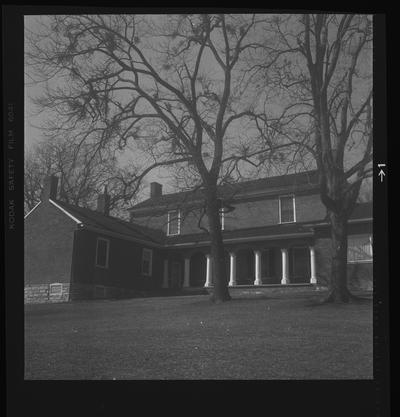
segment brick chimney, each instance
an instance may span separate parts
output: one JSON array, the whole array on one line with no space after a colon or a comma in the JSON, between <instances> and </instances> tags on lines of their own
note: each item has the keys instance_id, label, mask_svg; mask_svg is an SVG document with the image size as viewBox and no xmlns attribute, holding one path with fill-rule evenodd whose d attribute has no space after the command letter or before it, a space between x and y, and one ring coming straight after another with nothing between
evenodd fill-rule
<instances>
[{"instance_id":1,"label":"brick chimney","mask_svg":"<svg viewBox=\"0 0 400 417\"><path fill-rule=\"evenodd\" d=\"M162 184L156 182L152 182L150 185L150 198L154 198L159 197L162 195Z\"/></svg>"},{"instance_id":2,"label":"brick chimney","mask_svg":"<svg viewBox=\"0 0 400 417\"><path fill-rule=\"evenodd\" d=\"M107 216L109 215L110 207L110 195L108 195L107 191L107 187L104 187L104 192L98 196L97 203L97 211Z\"/></svg>"},{"instance_id":3,"label":"brick chimney","mask_svg":"<svg viewBox=\"0 0 400 417\"><path fill-rule=\"evenodd\" d=\"M50 199L55 200L57 197L58 181L58 177L54 175L52 175L44 178L43 183L43 187L41 195L41 201L47 201Z\"/></svg>"}]
</instances>

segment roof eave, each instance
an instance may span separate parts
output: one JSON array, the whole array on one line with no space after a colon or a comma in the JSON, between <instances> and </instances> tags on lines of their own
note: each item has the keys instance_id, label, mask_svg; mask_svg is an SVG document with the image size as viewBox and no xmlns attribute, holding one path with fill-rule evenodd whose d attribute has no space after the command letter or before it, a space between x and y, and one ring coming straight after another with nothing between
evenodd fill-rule
<instances>
[{"instance_id":1,"label":"roof eave","mask_svg":"<svg viewBox=\"0 0 400 417\"><path fill-rule=\"evenodd\" d=\"M115 237L122 240L125 240L146 245L146 246L159 247L159 248L164 246L163 244L150 240L146 240L122 234L115 232L110 231L105 229L99 228L82 223L79 228L79 230L87 230L106 235L111 237Z\"/></svg>"},{"instance_id":2,"label":"roof eave","mask_svg":"<svg viewBox=\"0 0 400 417\"><path fill-rule=\"evenodd\" d=\"M79 225L83 222L74 216L69 212L54 201L51 199L49 199L49 202L65 214L69 217Z\"/></svg>"},{"instance_id":3,"label":"roof eave","mask_svg":"<svg viewBox=\"0 0 400 417\"><path fill-rule=\"evenodd\" d=\"M25 220L36 208L40 205L42 201L39 201L24 217Z\"/></svg>"},{"instance_id":4,"label":"roof eave","mask_svg":"<svg viewBox=\"0 0 400 417\"><path fill-rule=\"evenodd\" d=\"M311 237L315 234L311 231L309 232L303 232L287 234L269 235L254 236L227 238L223 238L223 243L237 243L254 241L267 240L281 240L293 238L306 237ZM165 247L179 247L206 246L210 245L210 240L205 240L201 241L188 242L172 244L165 243Z\"/></svg>"},{"instance_id":5,"label":"roof eave","mask_svg":"<svg viewBox=\"0 0 400 417\"><path fill-rule=\"evenodd\" d=\"M323 227L330 226L330 223L326 221L322 222L317 222L309 223L305 223L304 226L309 227ZM373 221L373 218L371 217L367 217L369 218L350 219L349 218L348 223L354 224L355 223L364 223Z\"/></svg>"}]
</instances>

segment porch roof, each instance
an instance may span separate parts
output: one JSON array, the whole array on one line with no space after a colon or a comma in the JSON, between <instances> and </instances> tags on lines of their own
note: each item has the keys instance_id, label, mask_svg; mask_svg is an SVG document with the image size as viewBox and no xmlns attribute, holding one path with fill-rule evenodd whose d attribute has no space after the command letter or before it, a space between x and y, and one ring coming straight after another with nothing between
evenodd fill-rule
<instances>
[{"instance_id":1,"label":"porch roof","mask_svg":"<svg viewBox=\"0 0 400 417\"><path fill-rule=\"evenodd\" d=\"M363 222L367 223L372 222L373 218L373 206L372 202L367 202L363 203L358 203L355 207L352 213L349 217L349 223ZM316 220L308 223L306 225L313 228L316 227L329 227L330 225L329 221L326 216L325 219Z\"/></svg>"},{"instance_id":2,"label":"porch roof","mask_svg":"<svg viewBox=\"0 0 400 417\"><path fill-rule=\"evenodd\" d=\"M314 232L311 228L299 223L292 223L290 224L281 224L262 227L232 230L227 230L223 231L223 240L227 242L231 241L250 240L268 240L290 238L309 236L313 236ZM165 246L178 246L198 244L209 244L210 238L208 234L204 232L194 234L182 235L167 237L165 241Z\"/></svg>"}]
</instances>

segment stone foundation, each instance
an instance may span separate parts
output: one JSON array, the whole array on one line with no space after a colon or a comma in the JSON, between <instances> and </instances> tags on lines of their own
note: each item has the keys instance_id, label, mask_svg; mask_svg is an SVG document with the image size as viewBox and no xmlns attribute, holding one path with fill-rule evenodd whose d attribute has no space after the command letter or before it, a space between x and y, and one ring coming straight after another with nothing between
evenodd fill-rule
<instances>
[{"instance_id":1,"label":"stone foundation","mask_svg":"<svg viewBox=\"0 0 400 417\"><path fill-rule=\"evenodd\" d=\"M50 284L37 284L24 287L24 301L26 304L37 303L46 303L65 302L69 301L70 287L70 283L54 283Z\"/></svg>"},{"instance_id":2,"label":"stone foundation","mask_svg":"<svg viewBox=\"0 0 400 417\"><path fill-rule=\"evenodd\" d=\"M128 289L98 285L82 284L56 283L49 284L39 284L26 286L24 290L24 300L25 304L42 303L58 303L78 300L101 299L106 299L132 297L137 295L137 291Z\"/></svg>"}]
</instances>

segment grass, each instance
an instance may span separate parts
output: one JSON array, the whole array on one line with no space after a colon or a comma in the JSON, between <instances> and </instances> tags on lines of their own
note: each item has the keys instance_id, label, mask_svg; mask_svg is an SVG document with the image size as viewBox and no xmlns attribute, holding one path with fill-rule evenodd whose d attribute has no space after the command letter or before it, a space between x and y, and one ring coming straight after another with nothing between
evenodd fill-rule
<instances>
[{"instance_id":1,"label":"grass","mask_svg":"<svg viewBox=\"0 0 400 417\"><path fill-rule=\"evenodd\" d=\"M338 306L329 304L315 307L310 301L310 294L306 295L249 298L239 297L227 303L216 305L210 303L207 296L201 295L180 297L150 298L108 301L94 301L47 305L27 305L25 315L25 379L322 379L369 379L373 377L372 354L372 301Z\"/></svg>"}]
</instances>

